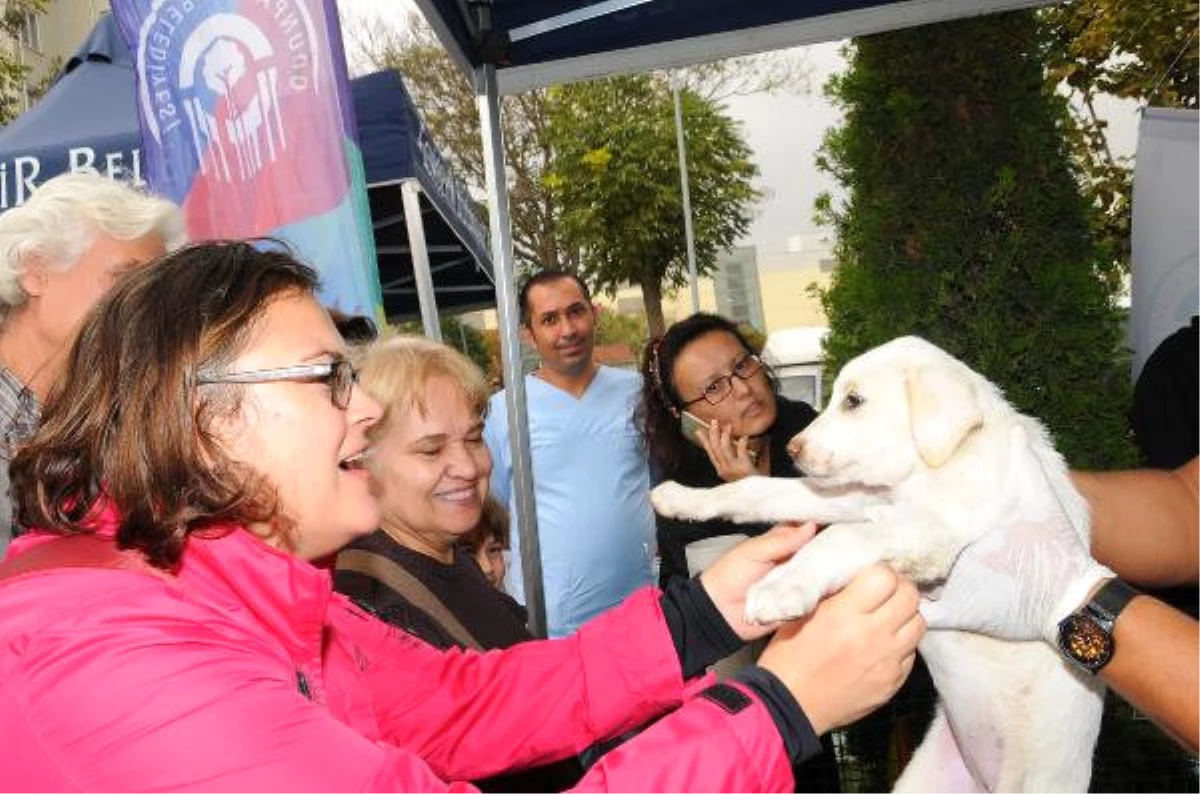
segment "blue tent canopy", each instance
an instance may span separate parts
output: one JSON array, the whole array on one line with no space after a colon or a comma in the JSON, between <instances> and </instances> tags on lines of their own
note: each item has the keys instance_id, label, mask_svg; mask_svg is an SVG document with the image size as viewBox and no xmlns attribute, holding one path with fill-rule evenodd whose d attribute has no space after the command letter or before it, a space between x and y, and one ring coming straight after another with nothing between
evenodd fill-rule
<instances>
[{"instance_id":1,"label":"blue tent canopy","mask_svg":"<svg viewBox=\"0 0 1200 794\"><path fill-rule=\"evenodd\" d=\"M499 94L513 94L535 87L619 73L631 73L689 65L805 44L810 44L982 14L1046 4L1047 0L782 0L416 0L419 7L462 68L468 72L488 62L495 65Z\"/></svg>"},{"instance_id":2,"label":"blue tent canopy","mask_svg":"<svg viewBox=\"0 0 1200 794\"><path fill-rule=\"evenodd\" d=\"M410 234L414 227L407 223L400 194L406 181L419 185L421 225L438 308L459 311L495 305L492 267L481 222L467 194L430 139L397 72L381 72L351 81L375 235L385 312L391 320L417 317L419 308ZM140 140L135 99L135 78L129 52L110 16L104 15L55 83L35 106L0 131L0 212L23 203L36 185L63 171L94 169L103 174L141 177Z\"/></svg>"},{"instance_id":3,"label":"blue tent canopy","mask_svg":"<svg viewBox=\"0 0 1200 794\"><path fill-rule=\"evenodd\" d=\"M140 153L131 58L115 25L106 23L107 15L67 63L61 76L37 104L0 131L0 212L23 203L34 187L50 177L68 170L85 170L90 167L107 174L132 173L140 175Z\"/></svg>"},{"instance_id":4,"label":"blue tent canopy","mask_svg":"<svg viewBox=\"0 0 1200 794\"><path fill-rule=\"evenodd\" d=\"M424 224L424 235L439 306L467 309L494 305L495 297L487 238L474 203L434 144L411 99L398 72L382 71L351 80L356 116L366 172L383 294L409 296L414 292L409 233L400 187L408 180L415 180L421 187L420 215L439 218L441 222ZM402 261L391 267L392 258L409 259L406 266Z\"/></svg>"}]
</instances>

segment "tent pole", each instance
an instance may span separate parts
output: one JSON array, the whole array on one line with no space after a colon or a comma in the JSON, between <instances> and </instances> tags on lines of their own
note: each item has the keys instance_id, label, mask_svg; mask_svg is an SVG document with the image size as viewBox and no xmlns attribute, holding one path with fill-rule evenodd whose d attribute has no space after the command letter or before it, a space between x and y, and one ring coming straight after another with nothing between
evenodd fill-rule
<instances>
[{"instance_id":1,"label":"tent pole","mask_svg":"<svg viewBox=\"0 0 1200 794\"><path fill-rule=\"evenodd\" d=\"M421 317L424 335L435 341L442 341L435 291L433 285L420 201L420 186L415 179L406 179L401 184L402 200Z\"/></svg>"},{"instance_id":2,"label":"tent pole","mask_svg":"<svg viewBox=\"0 0 1200 794\"><path fill-rule=\"evenodd\" d=\"M514 262L506 181L506 170L495 67L489 63L475 68L474 79L481 128L499 327L499 338L503 367L512 469L512 489L519 535L520 554L530 632L535 638L547 637L547 626L539 539L537 531L524 376L522 371L519 332L519 315L516 304Z\"/></svg>"},{"instance_id":3,"label":"tent pole","mask_svg":"<svg viewBox=\"0 0 1200 794\"><path fill-rule=\"evenodd\" d=\"M700 311L698 278L690 196L687 156L687 147L683 121L680 93L675 74L673 72L669 77L673 97L678 156L681 186L687 259L692 308L693 314Z\"/></svg>"}]
</instances>

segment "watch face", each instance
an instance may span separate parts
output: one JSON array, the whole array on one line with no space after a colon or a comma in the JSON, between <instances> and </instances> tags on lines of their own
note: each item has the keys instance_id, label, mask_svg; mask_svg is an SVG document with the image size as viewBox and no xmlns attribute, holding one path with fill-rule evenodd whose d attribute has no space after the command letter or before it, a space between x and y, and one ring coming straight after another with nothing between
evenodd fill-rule
<instances>
[{"instance_id":1,"label":"watch face","mask_svg":"<svg viewBox=\"0 0 1200 794\"><path fill-rule=\"evenodd\" d=\"M1112 656L1113 644L1111 636L1094 621L1085 615L1073 614L1060 623L1059 645L1062 651L1070 658L1089 670L1095 671L1103 667Z\"/></svg>"}]
</instances>

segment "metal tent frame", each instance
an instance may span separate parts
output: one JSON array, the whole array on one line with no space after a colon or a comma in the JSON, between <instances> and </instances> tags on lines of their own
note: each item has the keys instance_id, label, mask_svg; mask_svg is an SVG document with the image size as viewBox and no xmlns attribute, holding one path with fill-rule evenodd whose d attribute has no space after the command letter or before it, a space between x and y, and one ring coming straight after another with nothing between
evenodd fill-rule
<instances>
[{"instance_id":1,"label":"metal tent frame","mask_svg":"<svg viewBox=\"0 0 1200 794\"><path fill-rule=\"evenodd\" d=\"M509 422L515 499L530 630L535 636L546 637L546 621L533 486L514 279L514 262L499 106L500 96L560 83L605 76L674 68L766 51L1047 4L1053 0L825 0L754 2L743 0L415 0L451 56L473 81L480 115L507 412Z\"/></svg>"}]
</instances>

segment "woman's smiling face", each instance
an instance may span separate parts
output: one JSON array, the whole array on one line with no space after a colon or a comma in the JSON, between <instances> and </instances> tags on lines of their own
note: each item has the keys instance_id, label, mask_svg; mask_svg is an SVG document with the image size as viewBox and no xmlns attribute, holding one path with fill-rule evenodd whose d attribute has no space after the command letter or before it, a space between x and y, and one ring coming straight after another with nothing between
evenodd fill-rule
<instances>
[{"instance_id":1,"label":"woman's smiling face","mask_svg":"<svg viewBox=\"0 0 1200 794\"><path fill-rule=\"evenodd\" d=\"M277 491L280 513L295 525L287 540L269 539L274 544L288 546L296 555L309 560L329 555L359 536L370 533L379 524L379 506L370 491L368 473L357 463L368 446L367 430L378 421L383 409L359 387L352 388L345 409L335 406L327 381L299 379L245 384L239 414L216 430L228 454L263 475ZM324 308L311 295L295 293L277 296L264 311L252 341L229 367L229 372L244 372L330 362L344 356L344 345Z\"/></svg>"},{"instance_id":2,"label":"woman's smiling face","mask_svg":"<svg viewBox=\"0 0 1200 794\"><path fill-rule=\"evenodd\" d=\"M456 541L479 523L493 462L483 439L483 419L460 388L447 376L435 376L426 384L422 413L416 401L408 401L406 409L394 405L374 442L371 463L375 491L382 505L384 530L406 546L448 562Z\"/></svg>"}]
</instances>

